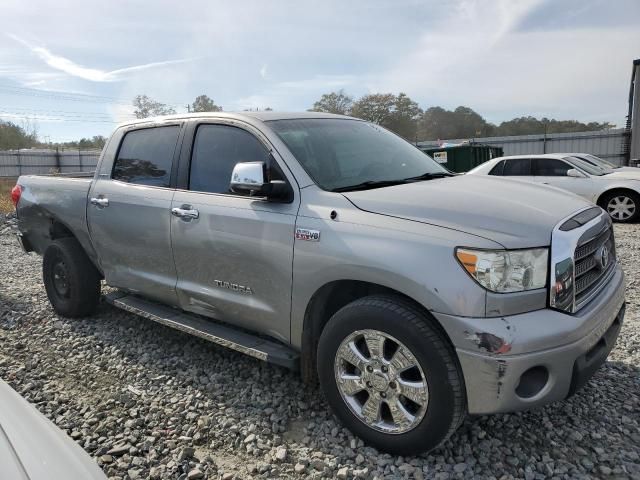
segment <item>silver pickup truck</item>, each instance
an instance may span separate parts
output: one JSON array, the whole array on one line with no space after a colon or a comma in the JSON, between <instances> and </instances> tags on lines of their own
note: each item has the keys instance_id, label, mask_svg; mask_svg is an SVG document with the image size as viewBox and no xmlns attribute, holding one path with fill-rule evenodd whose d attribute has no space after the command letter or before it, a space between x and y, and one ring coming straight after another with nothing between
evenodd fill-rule
<instances>
[{"instance_id":1,"label":"silver pickup truck","mask_svg":"<svg viewBox=\"0 0 640 480\"><path fill-rule=\"evenodd\" d=\"M21 176L14 191L23 249L43 254L43 282L55 312L68 317L91 315L99 302L102 280L113 289L104 298L114 306L267 361L301 371L306 380L318 379L329 405L348 428L379 449L404 455L435 448L456 430L467 414L485 414L526 409L566 398L587 381L613 348L624 317L624 276L617 260L611 219L603 210L576 196L549 187L491 177L453 175L416 148L381 127L352 118L316 113L288 114L267 112L239 114L193 114L142 120L119 126L106 144L93 177Z\"/></svg>"}]
</instances>

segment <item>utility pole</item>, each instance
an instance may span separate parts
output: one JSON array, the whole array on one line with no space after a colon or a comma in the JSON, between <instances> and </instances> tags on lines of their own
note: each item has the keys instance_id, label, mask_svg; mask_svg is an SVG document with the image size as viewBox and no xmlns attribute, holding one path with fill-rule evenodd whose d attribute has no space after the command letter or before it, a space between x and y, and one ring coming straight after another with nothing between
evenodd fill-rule
<instances>
[{"instance_id":1,"label":"utility pole","mask_svg":"<svg viewBox=\"0 0 640 480\"><path fill-rule=\"evenodd\" d=\"M191 105L189 104L186 105L188 112L189 113L191 113Z\"/></svg>"}]
</instances>

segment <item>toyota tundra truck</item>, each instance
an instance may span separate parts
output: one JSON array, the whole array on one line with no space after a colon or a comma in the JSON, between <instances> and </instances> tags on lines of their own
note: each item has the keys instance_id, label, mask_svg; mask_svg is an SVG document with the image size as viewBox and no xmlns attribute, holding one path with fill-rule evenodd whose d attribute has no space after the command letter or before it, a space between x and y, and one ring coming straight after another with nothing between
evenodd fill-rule
<instances>
[{"instance_id":1,"label":"toyota tundra truck","mask_svg":"<svg viewBox=\"0 0 640 480\"><path fill-rule=\"evenodd\" d=\"M353 118L319 113L189 113L120 124L107 142L92 176L21 175L12 193L19 220L19 240L25 251L43 255L43 282L53 308L62 317L82 317L94 312L101 298L102 282L110 287L103 299L116 307L271 363L300 371L305 380L319 383L335 415L353 432L380 450L407 455L435 448L454 432L466 416L528 409L567 398L588 381L613 348L625 314L624 276L617 258L611 219L602 209L574 195L549 187L493 177L454 175L412 145L382 127Z\"/></svg>"}]
</instances>

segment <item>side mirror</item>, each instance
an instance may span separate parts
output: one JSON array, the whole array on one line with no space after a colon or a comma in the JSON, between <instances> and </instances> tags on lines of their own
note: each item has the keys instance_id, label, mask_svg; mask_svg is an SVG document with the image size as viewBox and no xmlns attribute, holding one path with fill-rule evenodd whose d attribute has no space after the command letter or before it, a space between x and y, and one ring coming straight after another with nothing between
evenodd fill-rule
<instances>
[{"instance_id":1,"label":"side mirror","mask_svg":"<svg viewBox=\"0 0 640 480\"><path fill-rule=\"evenodd\" d=\"M233 192L242 193L247 193L251 196L274 198L279 198L285 195L287 191L286 182L279 180L267 181L266 166L264 162L242 162L235 165L231 175L230 188Z\"/></svg>"},{"instance_id":2,"label":"side mirror","mask_svg":"<svg viewBox=\"0 0 640 480\"><path fill-rule=\"evenodd\" d=\"M576 169L572 168L572 169L567 170L566 174L568 177L579 178L584 178L584 175Z\"/></svg>"}]
</instances>

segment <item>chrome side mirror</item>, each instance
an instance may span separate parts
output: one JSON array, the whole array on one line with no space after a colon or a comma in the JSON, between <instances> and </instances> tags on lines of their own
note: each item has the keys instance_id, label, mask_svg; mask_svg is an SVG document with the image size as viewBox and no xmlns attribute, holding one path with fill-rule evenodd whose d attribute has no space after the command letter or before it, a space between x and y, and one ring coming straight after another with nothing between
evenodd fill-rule
<instances>
[{"instance_id":1,"label":"chrome side mirror","mask_svg":"<svg viewBox=\"0 0 640 480\"><path fill-rule=\"evenodd\" d=\"M269 181L267 177L267 171L265 162L242 162L235 165L231 176L230 187L231 191L238 193L243 193L258 197L265 197L279 201L290 201L293 199L291 189L285 181L281 180L275 180Z\"/></svg>"},{"instance_id":2,"label":"chrome side mirror","mask_svg":"<svg viewBox=\"0 0 640 480\"><path fill-rule=\"evenodd\" d=\"M252 195L256 195L262 193L264 189L266 180L266 168L264 162L243 162L235 165L231 175L230 188L232 191L240 193L248 193Z\"/></svg>"},{"instance_id":3,"label":"chrome side mirror","mask_svg":"<svg viewBox=\"0 0 640 480\"><path fill-rule=\"evenodd\" d=\"M584 176L581 172L576 169L572 168L572 169L567 170L566 174L568 177L579 178L584 178Z\"/></svg>"}]
</instances>

